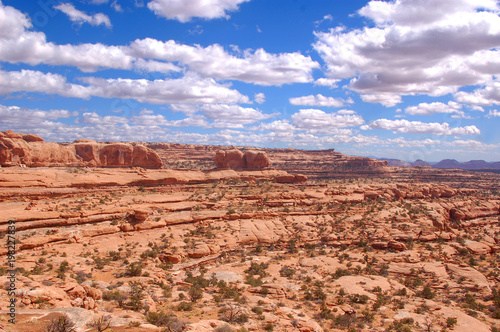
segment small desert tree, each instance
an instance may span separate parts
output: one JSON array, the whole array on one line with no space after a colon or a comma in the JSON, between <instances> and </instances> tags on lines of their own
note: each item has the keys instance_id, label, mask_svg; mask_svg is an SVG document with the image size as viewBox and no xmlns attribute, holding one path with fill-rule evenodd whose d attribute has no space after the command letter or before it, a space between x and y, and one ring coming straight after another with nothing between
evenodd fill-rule
<instances>
[{"instance_id":1,"label":"small desert tree","mask_svg":"<svg viewBox=\"0 0 500 332\"><path fill-rule=\"evenodd\" d=\"M111 320L111 316L101 316L97 318L96 318L91 322L87 324L88 326L89 327L94 328L98 331L96 332L102 332L106 330L110 327Z\"/></svg>"},{"instance_id":2,"label":"small desert tree","mask_svg":"<svg viewBox=\"0 0 500 332\"><path fill-rule=\"evenodd\" d=\"M45 327L45 332L71 332L75 331L75 323L65 314L56 318L52 319Z\"/></svg>"}]
</instances>

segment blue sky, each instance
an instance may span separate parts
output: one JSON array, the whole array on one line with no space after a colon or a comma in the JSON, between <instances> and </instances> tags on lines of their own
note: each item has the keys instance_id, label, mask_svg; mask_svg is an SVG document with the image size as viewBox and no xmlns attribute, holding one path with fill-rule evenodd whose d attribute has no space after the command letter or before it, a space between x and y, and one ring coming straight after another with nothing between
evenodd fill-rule
<instances>
[{"instance_id":1,"label":"blue sky","mask_svg":"<svg viewBox=\"0 0 500 332\"><path fill-rule=\"evenodd\" d=\"M400 0L388 1L258 0L94 0L67 1L51 0L29 1L0 0L0 129L39 134L48 141L68 142L80 138L122 141L157 141L202 144L319 149L333 148L346 154L415 160L438 161L447 157L463 161L474 159L500 161L500 110L500 55L500 7L496 0Z\"/></svg>"}]
</instances>

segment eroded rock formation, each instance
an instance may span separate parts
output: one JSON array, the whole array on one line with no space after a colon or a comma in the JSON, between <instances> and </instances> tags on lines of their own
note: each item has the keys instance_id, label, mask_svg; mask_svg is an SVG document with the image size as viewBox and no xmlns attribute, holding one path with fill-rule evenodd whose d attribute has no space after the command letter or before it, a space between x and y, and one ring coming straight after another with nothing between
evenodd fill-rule
<instances>
[{"instance_id":1,"label":"eroded rock formation","mask_svg":"<svg viewBox=\"0 0 500 332\"><path fill-rule=\"evenodd\" d=\"M162 164L161 158L153 150L142 145L135 145L127 143L99 143L93 140L83 139L78 140L71 144L62 144L45 142L40 136L32 134L18 134L11 131L7 131L0 134L0 166L6 166L25 165L29 167L64 166L116 167L130 167L135 166L147 168L161 168Z\"/></svg>"},{"instance_id":2,"label":"eroded rock formation","mask_svg":"<svg viewBox=\"0 0 500 332\"><path fill-rule=\"evenodd\" d=\"M269 167L270 162L268 157L266 153L260 151L250 150L243 152L236 149L225 151L217 151L215 156L215 160L217 168L222 169L230 168L233 169L261 169Z\"/></svg>"}]
</instances>

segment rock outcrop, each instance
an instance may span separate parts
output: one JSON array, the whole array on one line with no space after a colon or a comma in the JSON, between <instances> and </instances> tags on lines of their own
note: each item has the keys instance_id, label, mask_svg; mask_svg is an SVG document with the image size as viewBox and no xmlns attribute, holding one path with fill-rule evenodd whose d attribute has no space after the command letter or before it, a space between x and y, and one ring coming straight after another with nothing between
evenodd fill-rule
<instances>
[{"instance_id":1,"label":"rock outcrop","mask_svg":"<svg viewBox=\"0 0 500 332\"><path fill-rule=\"evenodd\" d=\"M11 131L5 131L0 137L0 166L8 166L25 165L29 167L72 166L107 167L128 167L161 168L162 164L161 159L155 151L142 145L134 145L127 143L97 143L96 141L84 139L78 140L71 144L46 143L40 136L32 134L18 134Z\"/></svg>"},{"instance_id":2,"label":"rock outcrop","mask_svg":"<svg viewBox=\"0 0 500 332\"><path fill-rule=\"evenodd\" d=\"M293 175L289 175L277 176L275 179L276 182L281 183L288 183L305 182L307 181L307 177L306 176L301 174Z\"/></svg>"},{"instance_id":3,"label":"rock outcrop","mask_svg":"<svg viewBox=\"0 0 500 332\"><path fill-rule=\"evenodd\" d=\"M56 143L47 143L40 139L38 135L31 135L17 134L11 131L6 131L0 139L0 166L13 166L21 164L29 166L76 166L78 163L78 159L70 147L61 145ZM28 138L25 141L24 137Z\"/></svg>"},{"instance_id":4,"label":"rock outcrop","mask_svg":"<svg viewBox=\"0 0 500 332\"><path fill-rule=\"evenodd\" d=\"M267 153L253 150L249 150L244 153L242 151L235 149L226 151L217 151L215 157L216 165L218 169L225 169L229 168L234 169L261 169L269 167L270 162Z\"/></svg>"},{"instance_id":5,"label":"rock outcrop","mask_svg":"<svg viewBox=\"0 0 500 332\"><path fill-rule=\"evenodd\" d=\"M454 207L450 210L450 215L451 219L460 221L473 219L495 215L498 215L500 212L500 205L498 201L494 200L492 200L485 202L474 202L462 204L458 206Z\"/></svg>"},{"instance_id":6,"label":"rock outcrop","mask_svg":"<svg viewBox=\"0 0 500 332\"><path fill-rule=\"evenodd\" d=\"M430 198L440 198L438 197L449 198L455 196L458 192L457 190L445 185L424 186L420 186L401 184L396 185L389 185L372 188L364 191L364 199L397 199Z\"/></svg>"}]
</instances>

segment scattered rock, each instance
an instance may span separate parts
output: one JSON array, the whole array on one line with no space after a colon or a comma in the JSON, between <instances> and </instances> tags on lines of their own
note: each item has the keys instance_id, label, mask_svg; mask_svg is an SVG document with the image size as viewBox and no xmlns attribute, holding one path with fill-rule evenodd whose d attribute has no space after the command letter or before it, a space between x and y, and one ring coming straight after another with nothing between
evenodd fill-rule
<instances>
[{"instance_id":1,"label":"scattered rock","mask_svg":"<svg viewBox=\"0 0 500 332\"><path fill-rule=\"evenodd\" d=\"M133 214L135 221L142 222L144 222L149 217L150 213L148 210L141 210L138 209L134 210Z\"/></svg>"}]
</instances>

